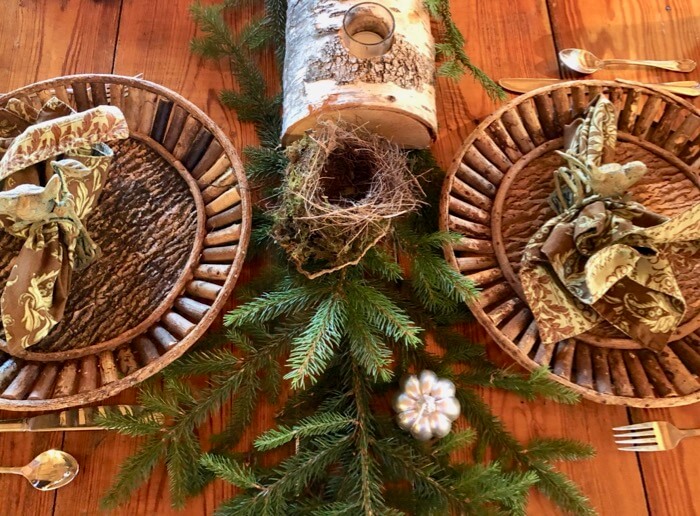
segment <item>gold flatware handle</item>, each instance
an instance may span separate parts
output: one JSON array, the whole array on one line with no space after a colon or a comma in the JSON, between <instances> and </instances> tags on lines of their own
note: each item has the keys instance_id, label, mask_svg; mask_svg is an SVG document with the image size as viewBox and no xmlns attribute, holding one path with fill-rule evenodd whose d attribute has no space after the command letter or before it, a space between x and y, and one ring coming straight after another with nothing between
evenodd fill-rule
<instances>
[{"instance_id":1,"label":"gold flatware handle","mask_svg":"<svg viewBox=\"0 0 700 516\"><path fill-rule=\"evenodd\" d=\"M685 87L662 85L660 83L659 87L668 91L679 95L695 97L696 96L700 96L700 89L692 87Z\"/></svg>"},{"instance_id":2,"label":"gold flatware handle","mask_svg":"<svg viewBox=\"0 0 700 516\"><path fill-rule=\"evenodd\" d=\"M627 64L652 67L685 73L693 71L696 67L695 61L689 59L660 61L658 60L643 60L621 59L604 59L600 62L602 66L610 64Z\"/></svg>"},{"instance_id":3,"label":"gold flatware handle","mask_svg":"<svg viewBox=\"0 0 700 516\"><path fill-rule=\"evenodd\" d=\"M697 81L671 81L673 82L668 82L660 83L660 85L669 86L687 87L694 88L700 88L700 83Z\"/></svg>"},{"instance_id":4,"label":"gold flatware handle","mask_svg":"<svg viewBox=\"0 0 700 516\"><path fill-rule=\"evenodd\" d=\"M570 80L543 78L539 79L517 78L510 78L508 79L502 79L498 81L499 85L507 90L519 93L525 93L541 87L552 85L565 82L570 82ZM686 96L700 96L700 84L696 81L681 81L653 84L617 79L621 83L644 85L661 88L673 93Z\"/></svg>"},{"instance_id":5,"label":"gold flatware handle","mask_svg":"<svg viewBox=\"0 0 700 516\"><path fill-rule=\"evenodd\" d=\"M0 421L0 432L25 432L31 430L29 425L26 419L19 420L10 420Z\"/></svg>"},{"instance_id":6,"label":"gold flatware handle","mask_svg":"<svg viewBox=\"0 0 700 516\"><path fill-rule=\"evenodd\" d=\"M616 81L625 84L651 87L665 90L666 91L680 95L695 97L700 95L700 84L694 81L685 81L661 83L653 84L655 83L645 83L621 79L616 79ZM693 86L683 86L691 84Z\"/></svg>"}]
</instances>

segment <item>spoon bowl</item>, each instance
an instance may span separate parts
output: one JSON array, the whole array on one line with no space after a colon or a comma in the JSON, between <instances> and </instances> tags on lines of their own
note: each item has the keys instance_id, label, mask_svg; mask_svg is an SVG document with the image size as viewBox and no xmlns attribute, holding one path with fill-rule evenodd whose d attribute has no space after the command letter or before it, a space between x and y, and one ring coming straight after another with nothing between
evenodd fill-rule
<instances>
[{"instance_id":1,"label":"spoon bowl","mask_svg":"<svg viewBox=\"0 0 700 516\"><path fill-rule=\"evenodd\" d=\"M582 74L592 74L604 68L610 64L627 64L653 67L680 72L689 72L694 70L696 66L695 61L689 59L661 61L647 60L611 59L600 59L592 53L583 49L572 48L560 50L559 54L560 62L567 67Z\"/></svg>"},{"instance_id":2,"label":"spoon bowl","mask_svg":"<svg viewBox=\"0 0 700 516\"><path fill-rule=\"evenodd\" d=\"M0 473L8 473L21 475L25 477L35 489L43 491L48 491L57 489L64 486L72 481L77 475L79 471L79 465L76 459L71 455L62 451L53 449L44 452L35 457L30 463L22 467L0 468Z\"/></svg>"},{"instance_id":3,"label":"spoon bowl","mask_svg":"<svg viewBox=\"0 0 700 516\"><path fill-rule=\"evenodd\" d=\"M591 52L581 49L570 48L572 49L564 49L559 52L560 61L569 68L580 73L587 74L591 74L597 72L604 66L601 59L600 59Z\"/></svg>"}]
</instances>

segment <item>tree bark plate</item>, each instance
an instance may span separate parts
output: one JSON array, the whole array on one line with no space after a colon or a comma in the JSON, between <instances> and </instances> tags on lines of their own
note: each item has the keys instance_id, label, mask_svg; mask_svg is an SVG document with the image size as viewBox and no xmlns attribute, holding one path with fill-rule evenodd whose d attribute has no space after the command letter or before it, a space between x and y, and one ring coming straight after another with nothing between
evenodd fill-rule
<instances>
[{"instance_id":1,"label":"tree bark plate","mask_svg":"<svg viewBox=\"0 0 700 516\"><path fill-rule=\"evenodd\" d=\"M57 96L80 111L102 104L113 104L123 109L130 131L129 139L111 145L116 153L99 206L87 221L88 231L102 249L102 257L79 274L74 275L64 320L43 341L14 357L0 351L0 410L44 410L85 404L108 397L149 377L185 352L210 326L233 289L244 259L250 232L250 202L242 165L231 143L203 112L172 91L140 79L106 75L80 75L44 81L0 96L0 105L15 96L39 106L52 96ZM4 288L12 260L22 243L7 235L0 235L0 288Z\"/></svg>"},{"instance_id":2,"label":"tree bark plate","mask_svg":"<svg viewBox=\"0 0 700 516\"><path fill-rule=\"evenodd\" d=\"M554 214L546 201L553 188L552 172L564 162L554 151L562 148L563 127L584 110L597 93L606 93L618 110L619 139L615 160L622 163L634 160L644 161L651 171L629 191L633 199L659 213L671 216L700 202L700 183L696 175L700 154L700 113L690 104L677 97L649 87L601 81L576 81L543 88L514 99L485 120L467 140L455 159L446 180L441 203L441 227L464 235L461 241L445 251L448 260L482 289L480 299L470 308L503 349L529 370L545 365L550 367L552 378L573 388L589 399L605 403L649 407L681 405L700 400L700 339L695 334L700 326L700 291L696 279L700 273L700 256L678 256L672 264L689 308L670 345L658 355L644 349L610 326L602 326L580 336L551 345L541 344L536 324L524 298L518 274L521 253L532 235Z\"/></svg>"}]
</instances>

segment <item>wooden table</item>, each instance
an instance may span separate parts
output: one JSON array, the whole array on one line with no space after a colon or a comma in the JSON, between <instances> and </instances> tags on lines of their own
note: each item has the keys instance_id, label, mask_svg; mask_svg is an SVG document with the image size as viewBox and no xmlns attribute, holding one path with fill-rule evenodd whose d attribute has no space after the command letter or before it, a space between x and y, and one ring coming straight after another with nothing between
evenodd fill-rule
<instances>
[{"instance_id":1,"label":"wooden table","mask_svg":"<svg viewBox=\"0 0 700 516\"><path fill-rule=\"evenodd\" d=\"M237 121L234 113L221 107L215 94L222 88L233 86L226 64L206 63L189 53L188 42L197 33L186 11L192 0L5 0L0 25L0 92L39 80L70 73L91 72L131 75L139 73L182 94L206 111L230 136L238 148L255 143L254 129ZM459 26L467 38L467 53L493 77L561 77L555 51L569 47L584 47L603 57L634 57L655 59L692 58L700 62L700 2L694 0L455 0L453 10ZM611 438L611 426L663 418L683 427L700 427L699 406L664 410L631 410L585 402L573 407L546 402L526 403L515 396L488 390L484 397L517 437L524 439L539 435L575 438L593 444L599 452L594 460L561 466L563 470L580 485L602 515L628 516L691 516L700 512L700 439L687 442L672 452L637 455L616 451ZM135 440L106 432L25 435L8 433L0 437L0 465L22 465L39 452L55 446L74 454L81 464L81 475L69 486L53 493L35 492L21 477L0 476L0 515L54 515L99 514L98 501L121 463L137 447ZM480 120L496 107L469 77L457 83L441 79L438 83L440 130L434 151L443 166L447 166L459 145ZM171 514L165 473L161 467L127 505L113 514ZM622 78L651 81L700 80L700 69L688 75L623 68L597 73L595 78ZM233 495L233 488L217 481L187 506L186 515L210 514L221 501ZM267 407L259 413L246 438L246 442L273 424L274 407ZM531 515L558 514L548 501L535 494L530 505ZM275 77L273 56L268 53L260 64L271 79ZM467 331L469 337L495 347L476 325ZM222 429L221 414L204 424L204 434ZM261 10L248 10L231 21L236 26ZM133 402L134 392L127 392L109 402ZM246 268L242 280L251 274Z\"/></svg>"}]
</instances>

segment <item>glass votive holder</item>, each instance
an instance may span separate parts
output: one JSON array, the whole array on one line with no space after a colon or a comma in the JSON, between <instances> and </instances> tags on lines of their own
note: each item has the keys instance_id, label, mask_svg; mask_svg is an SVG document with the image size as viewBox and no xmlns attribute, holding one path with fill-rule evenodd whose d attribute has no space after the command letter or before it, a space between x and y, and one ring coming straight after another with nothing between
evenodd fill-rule
<instances>
[{"instance_id":1,"label":"glass votive holder","mask_svg":"<svg viewBox=\"0 0 700 516\"><path fill-rule=\"evenodd\" d=\"M345 13L341 31L342 39L349 52L359 58L368 58L381 56L391 48L394 37L395 21L393 15L387 8L380 4L372 2L361 2L352 7Z\"/></svg>"}]
</instances>

